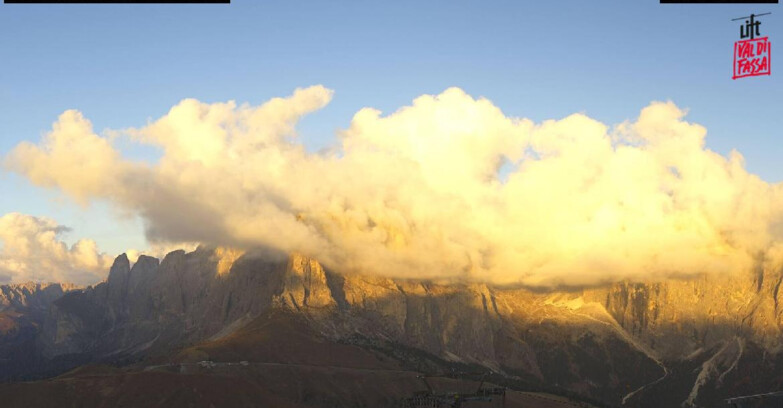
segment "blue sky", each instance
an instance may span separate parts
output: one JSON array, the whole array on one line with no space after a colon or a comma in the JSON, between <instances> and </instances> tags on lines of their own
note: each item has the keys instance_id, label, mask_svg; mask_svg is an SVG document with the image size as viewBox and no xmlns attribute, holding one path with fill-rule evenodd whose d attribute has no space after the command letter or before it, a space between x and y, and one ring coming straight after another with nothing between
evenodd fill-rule
<instances>
[{"instance_id":1,"label":"blue sky","mask_svg":"<svg viewBox=\"0 0 783 408\"><path fill-rule=\"evenodd\" d=\"M773 12L762 18L761 34L769 36L777 55L783 12L778 5L662 5L655 1L551 1L529 2L403 1L365 2L235 1L230 5L0 5L0 155L5 155L22 140L37 141L65 109L79 109L99 129L139 126L166 113L178 100L191 97L207 102L233 100L255 104L290 93L293 89L320 83L336 91L329 106L305 118L298 131L310 150L331 144L335 130L347 127L353 114L366 105L390 113L422 94L437 93L456 85L475 97L486 96L510 116L527 117L537 121L581 112L609 124L633 118L652 100L670 100L690 110L688 119L708 127L707 147L724 154L735 148L745 156L747 168L769 182L783 181L783 145L779 140L783 123L783 89L777 67L773 64L771 76L731 80L732 46L739 37L739 24L729 20L753 13ZM140 220L118 220L104 202L83 208L54 192L36 188L14 174L0 172L0 214L16 211L51 218L74 229L68 238L93 237L109 254L146 246ZM134 148L126 154L154 161L154 151Z\"/></svg>"}]
</instances>

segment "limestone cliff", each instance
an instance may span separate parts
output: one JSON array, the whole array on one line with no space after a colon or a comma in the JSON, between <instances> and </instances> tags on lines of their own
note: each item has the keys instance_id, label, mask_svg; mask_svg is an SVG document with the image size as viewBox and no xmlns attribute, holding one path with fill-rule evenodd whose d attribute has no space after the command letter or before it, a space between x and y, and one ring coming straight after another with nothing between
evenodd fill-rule
<instances>
[{"instance_id":1,"label":"limestone cliff","mask_svg":"<svg viewBox=\"0 0 783 408\"><path fill-rule=\"evenodd\" d=\"M202 247L191 253L176 250L161 260L142 256L132 267L126 256L117 257L106 281L94 287L68 293L52 303L37 342L44 357L54 360L81 356L91 361L126 361L165 355L170 351L201 341L225 337L265 311L280 307L301 315L323 336L337 342L347 342L383 350L421 370L437 370L451 364L480 365L512 380L575 392L616 405L643 406L697 406L712 403L730 395L771 390L780 385L773 379L748 384L747 372L775 372L783 363L779 357L781 320L778 295L781 272L765 269L748 276L641 284L622 283L605 288L563 293L537 293L522 289L499 289L480 284L449 284L342 274L324 269L317 261L298 254L270 258L269 253L234 251Z\"/></svg>"},{"instance_id":2,"label":"limestone cliff","mask_svg":"<svg viewBox=\"0 0 783 408\"><path fill-rule=\"evenodd\" d=\"M0 286L0 381L12 379L23 379L31 370L44 371L50 366L49 362L39 358L36 344L36 340L40 333L40 327L46 319L47 313L52 302L61 297L64 293L77 289L75 285L67 284L35 283L28 283L5 285Z\"/></svg>"}]
</instances>

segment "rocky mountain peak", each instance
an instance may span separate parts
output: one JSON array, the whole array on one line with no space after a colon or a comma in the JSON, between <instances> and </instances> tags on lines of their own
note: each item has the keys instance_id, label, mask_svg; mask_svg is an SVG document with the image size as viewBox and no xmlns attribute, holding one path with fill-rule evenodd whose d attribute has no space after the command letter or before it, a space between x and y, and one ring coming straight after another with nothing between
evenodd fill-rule
<instances>
[{"instance_id":1,"label":"rocky mountain peak","mask_svg":"<svg viewBox=\"0 0 783 408\"><path fill-rule=\"evenodd\" d=\"M66 292L81 288L77 285L66 283L55 283L25 282L0 286L0 311L11 310L23 310L32 307L40 309L46 309L52 301L60 297Z\"/></svg>"},{"instance_id":2,"label":"rocky mountain peak","mask_svg":"<svg viewBox=\"0 0 783 408\"><path fill-rule=\"evenodd\" d=\"M327 270L316 260L298 253L281 257L260 251L243 251L203 246L192 252L173 251L161 261L143 255L131 267L126 255L118 256L105 283L67 294L52 303L38 339L44 357L66 359L78 354L99 362L166 354L174 347L227 337L259 316L274 310L294 314L332 341L388 347L392 354L430 368L446 364L473 364L507 376L570 389L615 404L634 400L650 390L684 382L694 386L676 395L676 404L697 405L721 384L743 381L744 364L763 370L774 369L781 344L780 271L766 268L755 274L648 283L621 283L602 288L560 293L538 293L523 289L497 288L481 284L460 284L341 274ZM754 356L764 356L762 365Z\"/></svg>"},{"instance_id":3,"label":"rocky mountain peak","mask_svg":"<svg viewBox=\"0 0 783 408\"><path fill-rule=\"evenodd\" d=\"M292 307L297 310L304 308L314 308L335 307L337 303L327 281L327 275L320 263L301 254L293 253L288 260L283 280L283 290L277 299L280 304Z\"/></svg>"}]
</instances>

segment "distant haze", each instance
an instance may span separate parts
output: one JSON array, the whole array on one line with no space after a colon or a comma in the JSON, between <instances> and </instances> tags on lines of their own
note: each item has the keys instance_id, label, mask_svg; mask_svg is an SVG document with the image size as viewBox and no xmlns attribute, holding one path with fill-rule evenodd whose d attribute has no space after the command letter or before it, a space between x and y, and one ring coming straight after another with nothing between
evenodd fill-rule
<instances>
[{"instance_id":1,"label":"distant haze","mask_svg":"<svg viewBox=\"0 0 783 408\"><path fill-rule=\"evenodd\" d=\"M783 259L783 190L746 171L739 152L725 157L705 148L706 128L684 121L685 112L670 102L654 102L642 109L639 118L611 127L580 114L541 123L507 116L489 100L473 98L457 88L415 99L412 104L387 115L368 107L355 114L349 128L339 133L340 145L327 152L309 153L296 139L295 125L301 117L328 104L333 91L318 85L255 106L183 100L160 118L140 128L96 134L89 120L76 110L64 111L38 145L22 142L5 158L4 165L40 186L57 189L80 203L106 199L122 212L137 215L145 219L147 238L158 243L187 241L246 248L260 246L313 256L332 269L401 278L455 279L536 287L596 285L621 280L656 280L707 273L730 274L750 271L757 260L777 264ZM163 157L154 165L126 158L112 143L118 137L160 147Z\"/></svg>"}]
</instances>

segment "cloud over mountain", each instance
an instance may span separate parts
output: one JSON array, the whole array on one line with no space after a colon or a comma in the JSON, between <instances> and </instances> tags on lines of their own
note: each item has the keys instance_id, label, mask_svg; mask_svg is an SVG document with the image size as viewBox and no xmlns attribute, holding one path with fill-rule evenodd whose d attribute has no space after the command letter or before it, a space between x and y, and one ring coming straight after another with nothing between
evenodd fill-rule
<instances>
[{"instance_id":1,"label":"cloud over mountain","mask_svg":"<svg viewBox=\"0 0 783 408\"><path fill-rule=\"evenodd\" d=\"M266 246L280 251L301 251L338 270L401 277L460 279L544 287L590 285L625 279L653 280L711 272L736 273L750 270L757 259L778 263L783 259L783 190L745 171L739 152L724 157L704 147L705 128L682 120L685 113L673 104L654 102L642 110L637 120L610 127L581 114L540 123L509 117L485 98L476 99L453 87L436 96L425 95L388 116L368 107L356 113L349 128L339 133L339 145L327 153L308 153L296 138L295 125L301 117L328 104L333 92L321 86L313 86L256 106L183 100L165 115L144 127L123 131L135 141L160 147L163 157L152 165L127 159L77 111L65 111L39 144L20 143L5 159L6 167L23 175L36 185L57 188L81 203L101 198L146 220L148 239L154 241L194 241L239 247Z\"/></svg>"},{"instance_id":2,"label":"cloud over mountain","mask_svg":"<svg viewBox=\"0 0 783 408\"><path fill-rule=\"evenodd\" d=\"M100 280L107 274L112 258L100 252L94 240L82 239L69 247L59 238L68 228L57 224L54 220L17 213L9 213L0 217L0 283L35 281L50 282L67 282L79 284L91 284Z\"/></svg>"}]
</instances>

